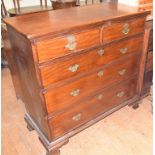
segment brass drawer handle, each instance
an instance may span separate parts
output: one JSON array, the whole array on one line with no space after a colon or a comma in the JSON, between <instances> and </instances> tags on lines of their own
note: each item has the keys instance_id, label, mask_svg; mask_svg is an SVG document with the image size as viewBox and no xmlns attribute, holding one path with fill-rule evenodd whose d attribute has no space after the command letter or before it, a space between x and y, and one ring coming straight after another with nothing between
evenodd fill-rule
<instances>
[{"instance_id":1,"label":"brass drawer handle","mask_svg":"<svg viewBox=\"0 0 155 155\"><path fill-rule=\"evenodd\" d=\"M80 89L76 89L74 90L69 94L74 97L75 97L79 95L80 91Z\"/></svg>"},{"instance_id":2,"label":"brass drawer handle","mask_svg":"<svg viewBox=\"0 0 155 155\"><path fill-rule=\"evenodd\" d=\"M126 69L123 69L118 72L120 76L121 74L121 76L124 75L126 73Z\"/></svg>"},{"instance_id":3,"label":"brass drawer handle","mask_svg":"<svg viewBox=\"0 0 155 155\"><path fill-rule=\"evenodd\" d=\"M127 53L128 48L122 48L121 47L120 52L123 54Z\"/></svg>"},{"instance_id":4,"label":"brass drawer handle","mask_svg":"<svg viewBox=\"0 0 155 155\"><path fill-rule=\"evenodd\" d=\"M125 93L122 91L118 93L117 96L118 97L123 97Z\"/></svg>"},{"instance_id":5,"label":"brass drawer handle","mask_svg":"<svg viewBox=\"0 0 155 155\"><path fill-rule=\"evenodd\" d=\"M81 114L78 114L74 116L73 115L72 120L77 121L79 121L81 118Z\"/></svg>"},{"instance_id":6,"label":"brass drawer handle","mask_svg":"<svg viewBox=\"0 0 155 155\"><path fill-rule=\"evenodd\" d=\"M104 54L104 49L100 49L98 52L99 56L103 56Z\"/></svg>"},{"instance_id":7,"label":"brass drawer handle","mask_svg":"<svg viewBox=\"0 0 155 155\"><path fill-rule=\"evenodd\" d=\"M100 71L96 74L100 77L102 77L104 75L104 71L102 70Z\"/></svg>"},{"instance_id":8,"label":"brass drawer handle","mask_svg":"<svg viewBox=\"0 0 155 155\"><path fill-rule=\"evenodd\" d=\"M75 50L77 44L76 41L75 37L72 35L68 35L70 36L67 36L68 43L69 44L65 45L65 49L66 48L70 50Z\"/></svg>"},{"instance_id":9,"label":"brass drawer handle","mask_svg":"<svg viewBox=\"0 0 155 155\"><path fill-rule=\"evenodd\" d=\"M130 29L129 28L129 24L127 23L126 22L123 26L123 28L122 33L126 35L129 33Z\"/></svg>"},{"instance_id":10,"label":"brass drawer handle","mask_svg":"<svg viewBox=\"0 0 155 155\"><path fill-rule=\"evenodd\" d=\"M98 100L101 100L103 97L102 93L101 95L100 93L97 97Z\"/></svg>"},{"instance_id":11,"label":"brass drawer handle","mask_svg":"<svg viewBox=\"0 0 155 155\"><path fill-rule=\"evenodd\" d=\"M74 65L69 67L68 70L72 72L76 72L79 66L80 65L76 64Z\"/></svg>"}]
</instances>

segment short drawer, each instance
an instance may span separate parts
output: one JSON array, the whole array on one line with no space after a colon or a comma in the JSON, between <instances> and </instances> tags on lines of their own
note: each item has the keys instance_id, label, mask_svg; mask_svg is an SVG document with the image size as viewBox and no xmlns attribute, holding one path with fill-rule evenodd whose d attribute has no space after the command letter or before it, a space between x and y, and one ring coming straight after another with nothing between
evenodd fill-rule
<instances>
[{"instance_id":1,"label":"short drawer","mask_svg":"<svg viewBox=\"0 0 155 155\"><path fill-rule=\"evenodd\" d=\"M82 77L80 79L68 82L69 83L63 83L65 84L60 83L60 86L52 88L51 90L46 91L44 95L47 106L47 109L48 113L54 113L65 108L77 103L81 101L82 99L91 95L98 90L110 85L116 82L118 82L122 80L127 79L138 72L139 56L137 53L136 55L128 57L128 59L123 60L108 66L101 68L98 69L92 73Z\"/></svg>"},{"instance_id":2,"label":"short drawer","mask_svg":"<svg viewBox=\"0 0 155 155\"><path fill-rule=\"evenodd\" d=\"M138 52L140 52L142 49L143 36L141 35L136 37L117 42L106 46L105 47L94 50L75 56L70 58L71 57L66 58L65 60L59 61L54 62L45 66L39 66L43 85L45 87L55 82L56 82L70 78L85 72L90 71L95 68L100 66L111 62L127 55L131 53Z\"/></svg>"},{"instance_id":3,"label":"short drawer","mask_svg":"<svg viewBox=\"0 0 155 155\"><path fill-rule=\"evenodd\" d=\"M144 31L145 19L146 18L138 18L140 19L136 18L138 19L131 20L124 22L124 21L120 23L115 24L111 24L111 25L104 28L103 31L103 42L104 44L108 42L112 42L111 41L123 38L129 36L136 34L141 33Z\"/></svg>"},{"instance_id":4,"label":"short drawer","mask_svg":"<svg viewBox=\"0 0 155 155\"><path fill-rule=\"evenodd\" d=\"M100 29L98 28L94 29L92 29L82 32L74 34L69 34L65 36L61 37L59 37L47 40L44 40L37 43L37 49L39 62L43 62L47 60L52 59L66 55L70 54L79 50L83 50L83 49L92 47L96 46L100 44Z\"/></svg>"},{"instance_id":5,"label":"short drawer","mask_svg":"<svg viewBox=\"0 0 155 155\"><path fill-rule=\"evenodd\" d=\"M136 79L132 79L132 80L127 81L117 85L115 85L110 88L105 89L97 94L93 97L90 99L84 102L82 102L71 109L62 113L61 115L56 116L49 121L51 128L52 136L55 140L56 139L61 136L76 128L85 123L91 120L102 113L111 109L125 101L130 99L134 96L135 92L136 84Z\"/></svg>"}]
</instances>

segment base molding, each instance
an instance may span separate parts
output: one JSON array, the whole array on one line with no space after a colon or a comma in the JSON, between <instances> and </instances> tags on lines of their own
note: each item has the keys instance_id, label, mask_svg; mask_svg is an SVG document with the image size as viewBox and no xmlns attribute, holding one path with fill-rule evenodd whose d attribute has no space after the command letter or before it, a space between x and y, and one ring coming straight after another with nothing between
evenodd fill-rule
<instances>
[{"instance_id":1,"label":"base molding","mask_svg":"<svg viewBox=\"0 0 155 155\"><path fill-rule=\"evenodd\" d=\"M39 139L47 151L46 155L59 155L60 153L60 149L61 147L69 142L69 139L61 140L62 141L58 143L50 142L45 136L34 121L33 120L29 114L27 112L24 117L25 122L26 120L28 130L30 131L32 131L31 129L34 129L37 133L39 137ZM30 127L30 130L29 129Z\"/></svg>"},{"instance_id":2,"label":"base molding","mask_svg":"<svg viewBox=\"0 0 155 155\"><path fill-rule=\"evenodd\" d=\"M51 142L49 141L36 124L28 113L25 114L24 118L27 124L28 130L30 126L30 129L34 129L37 133L39 137L39 139L47 151L47 154L45 155L59 155L60 153L60 149L61 147L69 142L69 138L85 129L99 121L116 111L122 108L127 105L130 106L134 107L133 108L137 107L139 99L136 95L135 97L123 103L104 113L98 116L94 119L86 123L78 128L77 128L61 137ZM33 130L29 130L31 131Z\"/></svg>"}]
</instances>

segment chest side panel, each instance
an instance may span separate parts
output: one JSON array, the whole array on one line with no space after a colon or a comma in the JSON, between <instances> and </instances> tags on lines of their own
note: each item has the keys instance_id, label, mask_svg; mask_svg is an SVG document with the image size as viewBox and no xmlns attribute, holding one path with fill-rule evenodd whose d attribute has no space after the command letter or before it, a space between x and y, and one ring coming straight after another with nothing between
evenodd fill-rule
<instances>
[{"instance_id":1,"label":"chest side panel","mask_svg":"<svg viewBox=\"0 0 155 155\"><path fill-rule=\"evenodd\" d=\"M8 26L8 31L12 49L11 51L12 53L12 58L15 64L16 68L16 69L18 72L18 78L20 83L22 99L28 112L32 118L40 128L45 135L49 138L50 138L50 136L48 132L48 127L47 123L45 119L46 112L43 107L42 100L40 95L40 91L37 78L36 73L32 51L32 47L30 41L28 40L20 34L15 31L15 30Z\"/></svg>"}]
</instances>

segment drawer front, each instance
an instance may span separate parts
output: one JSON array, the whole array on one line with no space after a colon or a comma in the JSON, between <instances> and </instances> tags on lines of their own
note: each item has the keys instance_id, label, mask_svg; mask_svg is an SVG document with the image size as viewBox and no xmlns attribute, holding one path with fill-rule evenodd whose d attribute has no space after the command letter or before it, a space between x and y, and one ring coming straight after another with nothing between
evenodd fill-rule
<instances>
[{"instance_id":1,"label":"drawer front","mask_svg":"<svg viewBox=\"0 0 155 155\"><path fill-rule=\"evenodd\" d=\"M71 109L57 116L56 116L49 121L51 128L52 135L54 139L55 139L74 129L83 124L91 120L100 114L118 105L124 101L125 101L132 98L133 97L135 93L136 83L136 79L131 79L133 80L130 80L114 86L110 88L105 89L87 101L86 101L83 103L79 104Z\"/></svg>"},{"instance_id":2,"label":"drawer front","mask_svg":"<svg viewBox=\"0 0 155 155\"><path fill-rule=\"evenodd\" d=\"M57 82L61 80L64 80L71 77L78 75L83 72L88 71L95 68L108 63L114 60L116 60L131 53L138 52L142 50L142 46L143 36L142 37L141 35L134 38L131 38L126 40L111 44L102 48L103 49L98 49L91 51L85 53L71 58L69 57L64 60L60 62L56 62L50 65L44 66L40 66L40 71L42 79L43 85L45 87L55 82Z\"/></svg>"},{"instance_id":3,"label":"drawer front","mask_svg":"<svg viewBox=\"0 0 155 155\"><path fill-rule=\"evenodd\" d=\"M62 85L58 87L48 91L44 94L47 106L48 113L56 112L72 105L84 98L89 96L98 90L110 85L114 83L122 80L127 79L134 74L136 74L138 70L139 57L138 53L136 56L128 57L128 59L120 61L119 63L110 65L106 67L101 68L95 71L95 72L80 78L80 79L74 81L64 85Z\"/></svg>"},{"instance_id":4,"label":"drawer front","mask_svg":"<svg viewBox=\"0 0 155 155\"><path fill-rule=\"evenodd\" d=\"M146 18L140 18L138 19L132 20L116 24L113 24L104 28L103 31L103 43L111 42L111 41L119 39L132 35L143 32L144 31L145 19Z\"/></svg>"},{"instance_id":5,"label":"drawer front","mask_svg":"<svg viewBox=\"0 0 155 155\"><path fill-rule=\"evenodd\" d=\"M63 37L46 40L37 43L38 58L40 63L41 62L46 61L46 60L55 58L70 54L79 50L96 46L100 44L100 29L98 28L94 29L92 29L88 31L83 32L76 34L70 34Z\"/></svg>"}]
</instances>

